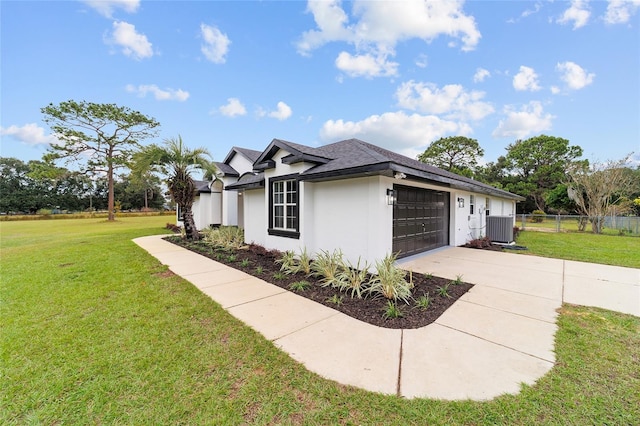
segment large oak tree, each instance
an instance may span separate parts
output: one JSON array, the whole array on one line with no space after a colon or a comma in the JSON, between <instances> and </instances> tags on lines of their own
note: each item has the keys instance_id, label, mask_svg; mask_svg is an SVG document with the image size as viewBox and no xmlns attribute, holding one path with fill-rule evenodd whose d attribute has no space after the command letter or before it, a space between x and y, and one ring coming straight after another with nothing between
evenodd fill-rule
<instances>
[{"instance_id":1,"label":"large oak tree","mask_svg":"<svg viewBox=\"0 0 640 426\"><path fill-rule=\"evenodd\" d=\"M566 173L570 166L576 162L578 158L582 156L582 148L578 146L571 146L568 140L558 137L541 135L524 140L519 140L508 146L504 164L510 178L505 187L508 191L524 196L533 203L538 210L545 211L546 207L546 197L549 191L554 189L558 185L566 181Z\"/></svg>"},{"instance_id":2,"label":"large oak tree","mask_svg":"<svg viewBox=\"0 0 640 426\"><path fill-rule=\"evenodd\" d=\"M157 135L158 121L135 110L113 104L100 104L84 101L78 102L70 100L57 105L51 104L41 109L45 120L60 143L51 145L45 159L53 161L63 159L66 163L75 162L80 164L84 172L102 175L106 175L108 187L108 221L115 220L114 203L114 172L117 168L126 166L134 150L140 146L140 141Z\"/></svg>"}]
</instances>

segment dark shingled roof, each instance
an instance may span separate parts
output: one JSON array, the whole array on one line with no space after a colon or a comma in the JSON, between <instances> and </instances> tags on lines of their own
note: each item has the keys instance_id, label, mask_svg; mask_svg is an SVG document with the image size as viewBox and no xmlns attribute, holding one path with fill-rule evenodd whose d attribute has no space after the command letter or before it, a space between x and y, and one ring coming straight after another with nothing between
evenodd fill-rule
<instances>
[{"instance_id":1,"label":"dark shingled roof","mask_svg":"<svg viewBox=\"0 0 640 426\"><path fill-rule=\"evenodd\" d=\"M209 182L205 180L204 181L200 180L194 180L194 181L198 194L203 193L211 193L211 190L209 186Z\"/></svg>"},{"instance_id":2,"label":"dark shingled roof","mask_svg":"<svg viewBox=\"0 0 640 426\"><path fill-rule=\"evenodd\" d=\"M224 176L239 176L239 174L234 168L227 164L222 162L214 162L215 165L218 171L222 172Z\"/></svg>"},{"instance_id":3,"label":"dark shingled roof","mask_svg":"<svg viewBox=\"0 0 640 426\"><path fill-rule=\"evenodd\" d=\"M238 153L243 156L252 163L254 163L262 153L262 151L259 151L233 146L225 158L223 163L228 164L234 156Z\"/></svg>"},{"instance_id":4,"label":"dark shingled roof","mask_svg":"<svg viewBox=\"0 0 640 426\"><path fill-rule=\"evenodd\" d=\"M380 174L391 176L401 173L411 178L460 189L517 200L525 200L522 197L463 176L458 175L421 162L357 139L350 139L315 148L275 139L260 156L254 166L259 169L272 167L269 161L278 149L283 149L291 153L293 157L301 161L307 161L316 165L300 174L300 180L319 181ZM243 187L238 181L234 189L239 189Z\"/></svg>"},{"instance_id":5,"label":"dark shingled roof","mask_svg":"<svg viewBox=\"0 0 640 426\"><path fill-rule=\"evenodd\" d=\"M226 190L241 189L251 189L255 188L264 187L264 173L257 173L249 172L244 174L240 177L238 181L225 187Z\"/></svg>"},{"instance_id":6,"label":"dark shingled roof","mask_svg":"<svg viewBox=\"0 0 640 426\"><path fill-rule=\"evenodd\" d=\"M234 147L235 150L244 156L253 163L257 160L257 158L263 153L260 151L243 148L238 147Z\"/></svg>"}]
</instances>

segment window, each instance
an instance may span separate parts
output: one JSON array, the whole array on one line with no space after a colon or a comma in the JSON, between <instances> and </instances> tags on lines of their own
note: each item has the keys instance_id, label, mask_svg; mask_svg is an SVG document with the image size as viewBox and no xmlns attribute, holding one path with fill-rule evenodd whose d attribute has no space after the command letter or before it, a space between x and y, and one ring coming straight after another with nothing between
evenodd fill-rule
<instances>
[{"instance_id":1,"label":"window","mask_svg":"<svg viewBox=\"0 0 640 426\"><path fill-rule=\"evenodd\" d=\"M270 213L268 234L273 235L295 238L299 238L298 225L299 221L298 214L298 181L289 177L281 177L270 180Z\"/></svg>"},{"instance_id":2,"label":"window","mask_svg":"<svg viewBox=\"0 0 640 426\"><path fill-rule=\"evenodd\" d=\"M475 210L475 198L473 194L471 194L470 197L470 214L473 215Z\"/></svg>"},{"instance_id":3,"label":"window","mask_svg":"<svg viewBox=\"0 0 640 426\"><path fill-rule=\"evenodd\" d=\"M486 216L489 216L490 214L490 198L488 197L486 197L485 204L485 212Z\"/></svg>"}]
</instances>

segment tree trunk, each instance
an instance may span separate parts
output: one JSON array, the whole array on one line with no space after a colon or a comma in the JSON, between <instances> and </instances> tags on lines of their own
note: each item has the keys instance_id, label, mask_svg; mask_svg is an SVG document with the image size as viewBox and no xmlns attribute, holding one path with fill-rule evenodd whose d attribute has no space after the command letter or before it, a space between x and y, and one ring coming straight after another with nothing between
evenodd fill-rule
<instances>
[{"instance_id":1,"label":"tree trunk","mask_svg":"<svg viewBox=\"0 0 640 426\"><path fill-rule=\"evenodd\" d=\"M108 207L107 205L108 213L108 221L115 221L115 213L114 208L115 204L114 195L114 188L113 169L113 165L110 160L108 163L107 180L108 178Z\"/></svg>"},{"instance_id":2,"label":"tree trunk","mask_svg":"<svg viewBox=\"0 0 640 426\"><path fill-rule=\"evenodd\" d=\"M184 205L180 206L183 216L183 223L185 230L185 235L188 240L196 241L199 240L199 234L196 228L192 210L190 205Z\"/></svg>"},{"instance_id":3,"label":"tree trunk","mask_svg":"<svg viewBox=\"0 0 640 426\"><path fill-rule=\"evenodd\" d=\"M604 217L600 216L596 216L591 219L592 229L593 233L596 234L601 234L604 220Z\"/></svg>"}]
</instances>

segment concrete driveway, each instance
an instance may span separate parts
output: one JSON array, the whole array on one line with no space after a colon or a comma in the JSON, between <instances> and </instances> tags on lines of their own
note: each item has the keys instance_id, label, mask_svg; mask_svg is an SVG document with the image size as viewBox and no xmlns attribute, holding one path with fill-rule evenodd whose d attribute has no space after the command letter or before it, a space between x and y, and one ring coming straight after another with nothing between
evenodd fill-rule
<instances>
[{"instance_id":1,"label":"concrete driveway","mask_svg":"<svg viewBox=\"0 0 640 426\"><path fill-rule=\"evenodd\" d=\"M640 316L640 269L629 268L539 257L519 254L453 247L449 247L400 260L399 264L404 268L420 272L428 272L442 277L455 279L457 275L463 275L464 280L476 284L476 293L488 293L498 290L555 301L558 305L562 302L579 305L599 307L624 313Z\"/></svg>"}]
</instances>

